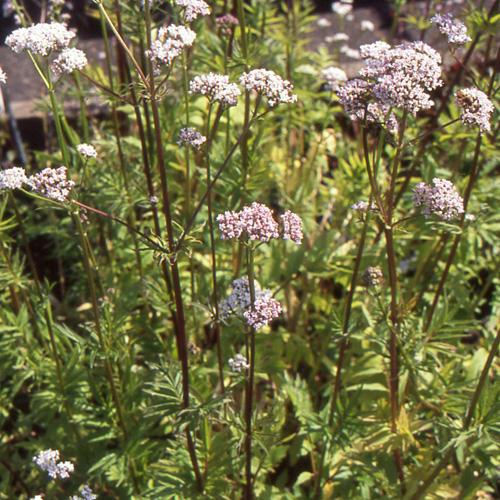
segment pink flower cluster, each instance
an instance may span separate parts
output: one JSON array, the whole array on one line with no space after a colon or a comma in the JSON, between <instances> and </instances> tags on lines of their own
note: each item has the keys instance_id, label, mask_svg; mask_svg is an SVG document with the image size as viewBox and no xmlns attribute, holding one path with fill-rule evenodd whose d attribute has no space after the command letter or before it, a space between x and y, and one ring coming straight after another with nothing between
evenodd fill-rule
<instances>
[{"instance_id":1,"label":"pink flower cluster","mask_svg":"<svg viewBox=\"0 0 500 500\"><path fill-rule=\"evenodd\" d=\"M228 76L218 74L210 73L207 75L196 76L189 84L189 93L192 93L204 95L211 101L216 101L225 107L229 107L236 106L238 102L238 96L242 94L238 87L235 83L230 83Z\"/></svg>"},{"instance_id":2,"label":"pink flower cluster","mask_svg":"<svg viewBox=\"0 0 500 500\"><path fill-rule=\"evenodd\" d=\"M456 101L462 110L462 123L470 126L474 124L478 126L481 134L485 131L491 130L490 117L494 109L494 105L489 99L487 95L481 91L473 88L460 90L455 93Z\"/></svg>"},{"instance_id":3,"label":"pink flower cluster","mask_svg":"<svg viewBox=\"0 0 500 500\"><path fill-rule=\"evenodd\" d=\"M189 144L198 149L200 148L202 144L206 142L207 138L195 130L197 129L190 127L180 129L179 137L177 142L178 146L184 143Z\"/></svg>"},{"instance_id":4,"label":"pink flower cluster","mask_svg":"<svg viewBox=\"0 0 500 500\"><path fill-rule=\"evenodd\" d=\"M399 45L393 48L388 44L381 41L361 46L360 51L362 57L365 61L366 66L359 71L359 78L350 81L337 92L340 101L353 119L367 119L371 121L379 121L376 115L386 115L390 108L407 109L414 117L420 109L428 109L434 105L427 92L433 90L442 84L441 77L441 57L432 47L420 41Z\"/></svg>"},{"instance_id":5,"label":"pink flower cluster","mask_svg":"<svg viewBox=\"0 0 500 500\"><path fill-rule=\"evenodd\" d=\"M55 73L64 74L69 74L76 70L80 70L84 68L88 63L86 55L82 50L75 48L69 48L62 50L61 54L52 62L51 67L51 71Z\"/></svg>"},{"instance_id":6,"label":"pink flower cluster","mask_svg":"<svg viewBox=\"0 0 500 500\"><path fill-rule=\"evenodd\" d=\"M267 242L280 236L278 223L274 220L272 211L264 205L255 202L250 206L246 206L238 212L230 211L218 215L216 220L222 233L222 239L238 239L241 237L248 238L252 241L258 241ZM291 240L297 244L301 243L303 237L302 228L302 221L298 216L290 211L287 211L281 218L283 222L283 238Z\"/></svg>"},{"instance_id":7,"label":"pink flower cluster","mask_svg":"<svg viewBox=\"0 0 500 500\"><path fill-rule=\"evenodd\" d=\"M426 205L422 212L428 218L431 214L435 214L446 220L454 219L464 212L464 200L459 195L454 184L447 180L434 177L433 181L434 187L421 182L414 188L414 193L412 197L415 207Z\"/></svg>"},{"instance_id":8,"label":"pink flower cluster","mask_svg":"<svg viewBox=\"0 0 500 500\"><path fill-rule=\"evenodd\" d=\"M221 303L221 317L225 320L234 315L245 321L252 327L257 330L269 324L272 319L277 318L282 311L281 304L271 297L271 292L268 290L262 290L257 282L254 281L255 295L254 308L250 307L252 303L250 293L249 283L247 278L241 278L233 281L232 286L232 291L228 298Z\"/></svg>"}]
</instances>

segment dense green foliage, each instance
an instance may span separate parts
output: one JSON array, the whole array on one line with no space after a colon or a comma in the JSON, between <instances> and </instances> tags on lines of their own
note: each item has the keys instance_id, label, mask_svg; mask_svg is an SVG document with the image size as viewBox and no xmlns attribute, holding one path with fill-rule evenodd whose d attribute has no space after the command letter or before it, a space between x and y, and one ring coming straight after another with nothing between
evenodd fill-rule
<instances>
[{"instance_id":1,"label":"dense green foliage","mask_svg":"<svg viewBox=\"0 0 500 500\"><path fill-rule=\"evenodd\" d=\"M144 53L159 26L182 22L182 10L168 2L145 11L136 0L98 0L87 13L102 21L106 45L106 61L62 77L49 76L45 57L32 56L48 86L41 104L55 133L48 151L29 151L28 174L64 164L76 185L66 203L53 202L23 190L3 190L0 202L0 499L29 499L43 491L47 500L69 498L87 483L99 499L251 499L499 498L500 409L498 345L500 341L498 287L500 223L499 138L498 114L500 18L496 1L491 11L472 3L460 14L473 40L450 56L444 49L443 86L432 94L436 106L413 116L394 108L400 124L400 140L379 124L351 120L320 77L322 69L337 62L323 48L314 52L307 42L317 20L309 3L291 0L280 4L264 0L233 4L240 26L225 34L215 19L231 9L226 1L211 2L212 14L191 22L197 41L154 77ZM271 106L243 87L238 106L224 109L201 95L187 93L189 80L210 72L229 75L232 82L254 67L270 69L293 83L298 102ZM256 202L272 207L276 219L289 208L303 219L304 241L299 245L280 239L257 245L246 241L221 239L215 216ZM256 331L236 319L222 319L218 305L229 296L233 279L251 275L281 303L284 312L267 326ZM450 221L421 215L412 198L414 185L437 177L452 181L468 202L466 214ZM473 86L487 93L494 105L490 131L482 134L456 120L461 114L452 94L458 89ZM49 479L31 460L45 449L59 449L62 460L71 460L76 468L70 479ZM399 1L393 23L413 32L437 33L437 28ZM181 127L195 127L209 139L199 150L176 144ZM232 373L227 360L245 354L252 368ZM370 287L363 276L367 267L381 268L384 279ZM85 160L75 148L81 143L93 143L99 158ZM376 210L361 212L350 209L359 200L375 202ZM103 117L91 113L94 99L107 106ZM78 102L79 112L65 116L65 102ZM207 187L220 170L220 175L206 198Z\"/></svg>"}]
</instances>

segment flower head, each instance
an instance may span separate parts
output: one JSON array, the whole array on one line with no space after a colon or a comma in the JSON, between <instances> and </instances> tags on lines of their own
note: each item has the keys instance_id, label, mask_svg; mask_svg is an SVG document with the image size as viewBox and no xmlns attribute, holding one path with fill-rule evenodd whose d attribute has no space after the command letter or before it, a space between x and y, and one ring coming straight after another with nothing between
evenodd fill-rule
<instances>
[{"instance_id":1,"label":"flower head","mask_svg":"<svg viewBox=\"0 0 500 500\"><path fill-rule=\"evenodd\" d=\"M241 372L242 369L248 369L249 365L247 361L247 360L248 359L240 354L236 354L234 360L233 358L229 359L228 363L230 366L232 371L235 372Z\"/></svg>"},{"instance_id":2,"label":"flower head","mask_svg":"<svg viewBox=\"0 0 500 500\"><path fill-rule=\"evenodd\" d=\"M444 179L434 178L433 181L434 187L421 182L414 188L414 193L412 197L415 207L426 205L422 212L427 218L433 213L446 220L454 219L464 212L464 201L459 195L454 185L449 181Z\"/></svg>"},{"instance_id":3,"label":"flower head","mask_svg":"<svg viewBox=\"0 0 500 500\"><path fill-rule=\"evenodd\" d=\"M62 50L61 54L54 60L51 66L51 71L55 73L65 74L69 74L76 70L80 70L84 68L88 63L85 53L81 50L76 48L69 48Z\"/></svg>"},{"instance_id":4,"label":"flower head","mask_svg":"<svg viewBox=\"0 0 500 500\"><path fill-rule=\"evenodd\" d=\"M157 39L152 43L149 50L145 51L145 54L152 62L157 72L162 64L166 66L170 65L176 57L180 56L184 48L192 46L196 38L196 33L192 30L184 26L179 26L172 24L165 28L161 27L158 31Z\"/></svg>"},{"instance_id":5,"label":"flower head","mask_svg":"<svg viewBox=\"0 0 500 500\"><path fill-rule=\"evenodd\" d=\"M71 500L96 500L97 496L93 493L91 489L88 485L84 485L81 489L81 497L77 496L73 496L69 499Z\"/></svg>"},{"instance_id":6,"label":"flower head","mask_svg":"<svg viewBox=\"0 0 500 500\"><path fill-rule=\"evenodd\" d=\"M59 50L67 48L75 33L68 30L66 24L56 23L40 23L30 27L17 29L6 38L5 44L17 53L24 51L28 51L42 56L46 56L53 50Z\"/></svg>"},{"instance_id":7,"label":"flower head","mask_svg":"<svg viewBox=\"0 0 500 500\"><path fill-rule=\"evenodd\" d=\"M5 73L1 67L0 68L0 83L6 83L7 79L7 77Z\"/></svg>"},{"instance_id":8,"label":"flower head","mask_svg":"<svg viewBox=\"0 0 500 500\"><path fill-rule=\"evenodd\" d=\"M448 43L456 46L465 44L472 40L467 34L467 28L464 24L459 22L455 23L453 22L451 14L437 14L430 19L431 23L437 24L439 31L443 34L447 36Z\"/></svg>"},{"instance_id":9,"label":"flower head","mask_svg":"<svg viewBox=\"0 0 500 500\"><path fill-rule=\"evenodd\" d=\"M36 457L33 457L33 461L43 470L47 472L49 476L55 479L59 477L64 479L69 477L70 473L74 471L74 466L70 461L59 462L59 451L50 449L41 451L39 453Z\"/></svg>"},{"instance_id":10,"label":"flower head","mask_svg":"<svg viewBox=\"0 0 500 500\"><path fill-rule=\"evenodd\" d=\"M300 245L302 241L303 237L302 226L302 221L299 216L289 210L287 210L281 217L283 224L283 239L289 239L298 245Z\"/></svg>"},{"instance_id":11,"label":"flower head","mask_svg":"<svg viewBox=\"0 0 500 500\"><path fill-rule=\"evenodd\" d=\"M199 149L202 144L206 142L206 137L201 134L197 132L195 128L187 127L189 128L183 128L181 129L177 143L179 145L186 143L191 145L197 149Z\"/></svg>"},{"instance_id":12,"label":"flower head","mask_svg":"<svg viewBox=\"0 0 500 500\"><path fill-rule=\"evenodd\" d=\"M86 158L97 158L97 152L94 147L94 146L90 144L82 143L83 144L79 144L76 148L79 153Z\"/></svg>"},{"instance_id":13,"label":"flower head","mask_svg":"<svg viewBox=\"0 0 500 500\"><path fill-rule=\"evenodd\" d=\"M353 9L352 3L350 2L345 2L339 1L341 2L336 2L332 3L331 8L334 13L340 17L344 17L351 13Z\"/></svg>"},{"instance_id":14,"label":"flower head","mask_svg":"<svg viewBox=\"0 0 500 500\"><path fill-rule=\"evenodd\" d=\"M339 87L339 83L347 82L348 78L345 71L337 67L331 66L321 71L321 78L326 80L325 90L332 92L337 91Z\"/></svg>"},{"instance_id":15,"label":"flower head","mask_svg":"<svg viewBox=\"0 0 500 500\"><path fill-rule=\"evenodd\" d=\"M360 282L362 286L371 287L381 284L384 280L383 273L381 269L378 267L369 266L365 271L360 278Z\"/></svg>"},{"instance_id":16,"label":"flower head","mask_svg":"<svg viewBox=\"0 0 500 500\"><path fill-rule=\"evenodd\" d=\"M218 26L224 34L230 35L233 31L235 27L239 25L239 19L231 14L229 13L225 15L217 18L216 21Z\"/></svg>"},{"instance_id":17,"label":"flower head","mask_svg":"<svg viewBox=\"0 0 500 500\"><path fill-rule=\"evenodd\" d=\"M25 169L20 167L14 167L4 170L0 170L0 191L6 189L21 189L23 184L27 183L28 179L25 172Z\"/></svg>"},{"instance_id":18,"label":"flower head","mask_svg":"<svg viewBox=\"0 0 500 500\"><path fill-rule=\"evenodd\" d=\"M185 8L185 18L188 23L194 20L199 16L205 16L210 15L211 11L209 5L205 1L201 0L175 0L176 5L180 6Z\"/></svg>"},{"instance_id":19,"label":"flower head","mask_svg":"<svg viewBox=\"0 0 500 500\"><path fill-rule=\"evenodd\" d=\"M293 86L289 81L283 79L278 75L272 71L261 69L256 69L243 74L240 79L240 84L250 91L254 91L267 96L269 106L273 107L280 103L292 103L297 100L297 96L291 93Z\"/></svg>"},{"instance_id":20,"label":"flower head","mask_svg":"<svg viewBox=\"0 0 500 500\"><path fill-rule=\"evenodd\" d=\"M274 219L272 212L269 208L262 204L255 202L250 206L245 206L240 212L231 212L227 211L223 214L218 215L216 219L219 224L219 227L222 233L222 239L237 239L244 235L252 241L259 241L268 242L271 238L279 238L278 225Z\"/></svg>"},{"instance_id":21,"label":"flower head","mask_svg":"<svg viewBox=\"0 0 500 500\"><path fill-rule=\"evenodd\" d=\"M474 125L478 126L481 134L485 131L489 131L491 127L490 122L490 116L494 109L493 105L486 94L474 88L460 90L455 93L456 101L462 110L462 123L470 126Z\"/></svg>"},{"instance_id":22,"label":"flower head","mask_svg":"<svg viewBox=\"0 0 500 500\"><path fill-rule=\"evenodd\" d=\"M273 319L279 316L282 310L280 303L271 297L271 292L268 290L261 290L257 282L254 282L255 296L254 307L252 308L249 283L247 278L241 278L233 281L232 286L232 292L227 299L221 303L221 318L228 319L232 314L245 321L255 329L259 329L268 324Z\"/></svg>"},{"instance_id":23,"label":"flower head","mask_svg":"<svg viewBox=\"0 0 500 500\"><path fill-rule=\"evenodd\" d=\"M224 107L236 106L238 102L238 96L241 95L241 92L235 83L230 83L228 75L223 75L210 73L207 75L196 76L189 84L190 88L189 93L195 93L205 95L209 100L218 102Z\"/></svg>"},{"instance_id":24,"label":"flower head","mask_svg":"<svg viewBox=\"0 0 500 500\"><path fill-rule=\"evenodd\" d=\"M62 202L66 201L69 194L75 184L72 180L67 180L66 167L62 166L62 167L55 169L49 167L34 175L29 178L26 183L30 186L32 190L47 198L57 201Z\"/></svg>"},{"instance_id":25,"label":"flower head","mask_svg":"<svg viewBox=\"0 0 500 500\"><path fill-rule=\"evenodd\" d=\"M367 31L372 32L375 30L375 26L373 22L369 20L362 20L360 24L361 31Z\"/></svg>"}]
</instances>

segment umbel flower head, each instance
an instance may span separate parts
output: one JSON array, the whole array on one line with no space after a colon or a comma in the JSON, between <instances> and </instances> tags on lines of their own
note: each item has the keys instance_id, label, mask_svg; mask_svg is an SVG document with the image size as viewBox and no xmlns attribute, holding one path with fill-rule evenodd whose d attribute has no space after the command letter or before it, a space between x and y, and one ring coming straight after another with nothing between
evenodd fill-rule
<instances>
[{"instance_id":1,"label":"umbel flower head","mask_svg":"<svg viewBox=\"0 0 500 500\"><path fill-rule=\"evenodd\" d=\"M349 82L337 92L340 101L353 119L365 119L376 121L376 116L379 112L385 116L390 108L405 109L415 116L419 110L431 108L434 103L430 98L427 92L433 90L443 84L440 78L441 72L441 56L430 46L420 41L399 45L393 48L388 44L381 41L361 46L360 52L366 66L358 72L360 77Z\"/></svg>"},{"instance_id":2,"label":"umbel flower head","mask_svg":"<svg viewBox=\"0 0 500 500\"><path fill-rule=\"evenodd\" d=\"M18 189L22 188L23 184L27 183L28 179L25 172L25 169L20 167L15 167L0 171L0 190L13 189Z\"/></svg>"},{"instance_id":3,"label":"umbel flower head","mask_svg":"<svg viewBox=\"0 0 500 500\"><path fill-rule=\"evenodd\" d=\"M32 190L45 197L55 201L62 202L66 201L70 192L75 184L73 181L67 179L66 168L63 166L56 169L50 168L46 168L40 172L28 178L26 184L30 186Z\"/></svg>"},{"instance_id":4,"label":"umbel flower head","mask_svg":"<svg viewBox=\"0 0 500 500\"><path fill-rule=\"evenodd\" d=\"M205 1L201 0L175 0L176 5L180 6L185 8L185 19L188 23L194 20L199 16L206 16L210 15L211 11L209 5Z\"/></svg>"},{"instance_id":5,"label":"umbel flower head","mask_svg":"<svg viewBox=\"0 0 500 500\"><path fill-rule=\"evenodd\" d=\"M250 368L248 363L247 358L240 354L236 354L235 357L228 360L228 364L230 365L232 371L235 372L241 372L242 369L246 369Z\"/></svg>"},{"instance_id":6,"label":"umbel flower head","mask_svg":"<svg viewBox=\"0 0 500 500\"><path fill-rule=\"evenodd\" d=\"M7 79L7 77L5 73L1 67L0 68L0 83L6 83Z\"/></svg>"},{"instance_id":7,"label":"umbel flower head","mask_svg":"<svg viewBox=\"0 0 500 500\"><path fill-rule=\"evenodd\" d=\"M192 46L196 38L196 33L189 28L172 24L165 28L161 27L158 31L157 39L152 43L149 50L145 51L145 55L152 61L155 71L158 72L161 65L169 66L176 57L180 56L184 48Z\"/></svg>"},{"instance_id":8,"label":"umbel flower head","mask_svg":"<svg viewBox=\"0 0 500 500\"><path fill-rule=\"evenodd\" d=\"M486 94L479 90L473 88L460 90L455 93L456 101L462 110L462 123L469 126L478 125L481 135L484 131L488 131L491 129L490 122L490 116L494 109L493 105Z\"/></svg>"},{"instance_id":9,"label":"umbel flower head","mask_svg":"<svg viewBox=\"0 0 500 500\"><path fill-rule=\"evenodd\" d=\"M37 55L45 56L54 50L61 50L67 48L75 33L68 30L66 24L56 23L40 23L30 27L17 29L6 38L5 44L17 53L24 51L29 51Z\"/></svg>"},{"instance_id":10,"label":"umbel flower head","mask_svg":"<svg viewBox=\"0 0 500 500\"><path fill-rule=\"evenodd\" d=\"M280 103L292 103L297 100L297 96L291 93L293 89L293 85L288 80L284 80L278 75L272 71L264 69L256 69L244 74L240 78L239 83L249 91L254 91L259 94L267 96L268 105L273 107Z\"/></svg>"},{"instance_id":11,"label":"umbel flower head","mask_svg":"<svg viewBox=\"0 0 500 500\"><path fill-rule=\"evenodd\" d=\"M70 473L74 471L74 466L70 461L59 462L60 455L58 450L47 449L39 452L37 456L33 457L33 461L43 470L47 472L49 476L55 479L60 478L64 479L69 477Z\"/></svg>"},{"instance_id":12,"label":"umbel flower head","mask_svg":"<svg viewBox=\"0 0 500 500\"><path fill-rule=\"evenodd\" d=\"M224 107L229 107L236 106L238 102L238 96L242 94L238 87L235 83L230 83L228 75L215 74L211 72L207 75L196 76L189 84L189 93L205 95L212 102L218 102Z\"/></svg>"},{"instance_id":13,"label":"umbel flower head","mask_svg":"<svg viewBox=\"0 0 500 500\"><path fill-rule=\"evenodd\" d=\"M83 485L80 491L81 495L81 497L76 495L72 496L69 500L96 500L98 496L96 496L88 485Z\"/></svg>"},{"instance_id":14,"label":"umbel flower head","mask_svg":"<svg viewBox=\"0 0 500 500\"><path fill-rule=\"evenodd\" d=\"M69 74L76 70L80 70L84 68L88 63L85 53L81 50L76 48L69 48L62 50L61 54L52 62L51 66L51 70L53 73L64 74Z\"/></svg>"},{"instance_id":15,"label":"umbel flower head","mask_svg":"<svg viewBox=\"0 0 500 500\"><path fill-rule=\"evenodd\" d=\"M184 143L189 144L198 149L202 146L202 144L206 142L206 137L195 130L197 129L190 127L180 129L179 137L177 142L178 146Z\"/></svg>"},{"instance_id":16,"label":"umbel flower head","mask_svg":"<svg viewBox=\"0 0 500 500\"><path fill-rule=\"evenodd\" d=\"M233 281L232 286L232 291L228 298L221 303L221 317L225 320L234 315L244 321L256 330L268 325L271 320L278 317L282 311L281 304L271 297L271 292L268 290L261 290L260 286L254 280L255 296L254 306L252 309L252 304L249 283L247 278L241 278Z\"/></svg>"},{"instance_id":17,"label":"umbel flower head","mask_svg":"<svg viewBox=\"0 0 500 500\"><path fill-rule=\"evenodd\" d=\"M278 239L280 235L278 223L274 220L272 211L265 205L253 202L251 206L246 206L238 212L230 211L218 215L216 219L222 234L222 239L237 239L241 238L248 239L253 242L258 241L267 242L274 238ZM283 230L282 234L284 239L289 239L295 243L300 244L303 238L302 227L302 220L295 214L288 210L281 217L283 224Z\"/></svg>"},{"instance_id":18,"label":"umbel flower head","mask_svg":"<svg viewBox=\"0 0 500 500\"><path fill-rule=\"evenodd\" d=\"M414 188L414 193L412 197L415 207L426 205L422 212L427 219L431 214L435 214L446 220L454 219L464 212L464 201L459 195L454 184L447 180L434 177L433 181L434 187L421 182Z\"/></svg>"},{"instance_id":19,"label":"umbel flower head","mask_svg":"<svg viewBox=\"0 0 500 500\"><path fill-rule=\"evenodd\" d=\"M447 40L449 44L457 46L466 44L468 42L472 40L467 34L467 28L464 24L459 22L455 23L453 22L451 14L437 14L430 19L430 23L436 23L441 34L447 35Z\"/></svg>"},{"instance_id":20,"label":"umbel flower head","mask_svg":"<svg viewBox=\"0 0 500 500\"><path fill-rule=\"evenodd\" d=\"M83 156L88 159L91 158L97 158L97 152L94 147L94 146L90 144L82 143L83 144L79 144L76 148L79 153Z\"/></svg>"},{"instance_id":21,"label":"umbel flower head","mask_svg":"<svg viewBox=\"0 0 500 500\"><path fill-rule=\"evenodd\" d=\"M326 80L325 89L330 92L334 92L338 90L339 84L347 82L348 78L346 72L340 68L331 66L321 71L321 78Z\"/></svg>"}]
</instances>

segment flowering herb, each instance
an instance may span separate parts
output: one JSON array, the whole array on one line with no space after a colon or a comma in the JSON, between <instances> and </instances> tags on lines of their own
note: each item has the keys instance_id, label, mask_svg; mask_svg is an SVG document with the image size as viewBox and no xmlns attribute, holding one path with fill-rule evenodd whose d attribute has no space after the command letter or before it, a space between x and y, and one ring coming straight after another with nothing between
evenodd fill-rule
<instances>
[{"instance_id":1,"label":"flowering herb","mask_svg":"<svg viewBox=\"0 0 500 500\"><path fill-rule=\"evenodd\" d=\"M45 197L57 201L62 202L66 201L69 194L75 184L73 181L67 179L66 171L66 167L63 166L56 169L50 168L46 168L40 172L32 176L27 180L26 184L30 186L32 190Z\"/></svg>"},{"instance_id":2,"label":"flowering herb","mask_svg":"<svg viewBox=\"0 0 500 500\"><path fill-rule=\"evenodd\" d=\"M267 97L269 106L273 107L280 103L292 103L297 100L297 96L291 93L293 86L288 80L284 80L278 75L272 71L261 69L256 69L243 74L240 79L240 84L250 91L254 91Z\"/></svg>"},{"instance_id":3,"label":"flowering herb","mask_svg":"<svg viewBox=\"0 0 500 500\"><path fill-rule=\"evenodd\" d=\"M184 143L189 144L198 149L200 148L202 144L206 142L206 137L195 130L197 129L190 127L186 128L182 128L180 132L177 144L180 145Z\"/></svg>"},{"instance_id":4,"label":"flowering herb","mask_svg":"<svg viewBox=\"0 0 500 500\"><path fill-rule=\"evenodd\" d=\"M453 22L451 14L437 14L430 19L430 23L435 23L441 33L447 36L447 40L449 44L457 46L466 44L468 42L472 39L467 35L467 28L464 24L459 22L455 23Z\"/></svg>"},{"instance_id":5,"label":"flowering herb","mask_svg":"<svg viewBox=\"0 0 500 500\"><path fill-rule=\"evenodd\" d=\"M348 78L346 72L340 68L331 66L321 71L321 78L326 80L325 89L330 92L334 92L338 90L339 84L347 82Z\"/></svg>"},{"instance_id":6,"label":"flowering herb","mask_svg":"<svg viewBox=\"0 0 500 500\"><path fill-rule=\"evenodd\" d=\"M185 18L187 22L191 22L199 16L206 16L210 15L211 11L209 5L205 1L201 0L175 0L175 4L181 7L185 7Z\"/></svg>"},{"instance_id":7,"label":"flowering herb","mask_svg":"<svg viewBox=\"0 0 500 500\"><path fill-rule=\"evenodd\" d=\"M59 462L60 455L58 450L47 449L39 452L39 453L33 460L41 469L47 472L49 476L55 479L59 477L63 479L69 477L70 473L74 471L74 466L70 461Z\"/></svg>"},{"instance_id":8,"label":"flowering herb","mask_svg":"<svg viewBox=\"0 0 500 500\"><path fill-rule=\"evenodd\" d=\"M97 152L94 147L94 146L90 144L82 143L83 144L79 144L76 148L79 153L83 156L87 158L97 158Z\"/></svg>"},{"instance_id":9,"label":"flowering herb","mask_svg":"<svg viewBox=\"0 0 500 500\"><path fill-rule=\"evenodd\" d=\"M54 60L51 66L51 71L55 73L64 74L69 74L76 70L80 70L84 68L88 63L85 53L81 50L76 48L69 48L63 50L59 56Z\"/></svg>"},{"instance_id":10,"label":"flowering herb","mask_svg":"<svg viewBox=\"0 0 500 500\"><path fill-rule=\"evenodd\" d=\"M249 364L248 363L247 358L240 354L236 354L235 357L228 360L228 364L230 365L232 371L235 372L241 372L243 368L244 369L248 369L249 368Z\"/></svg>"}]
</instances>

